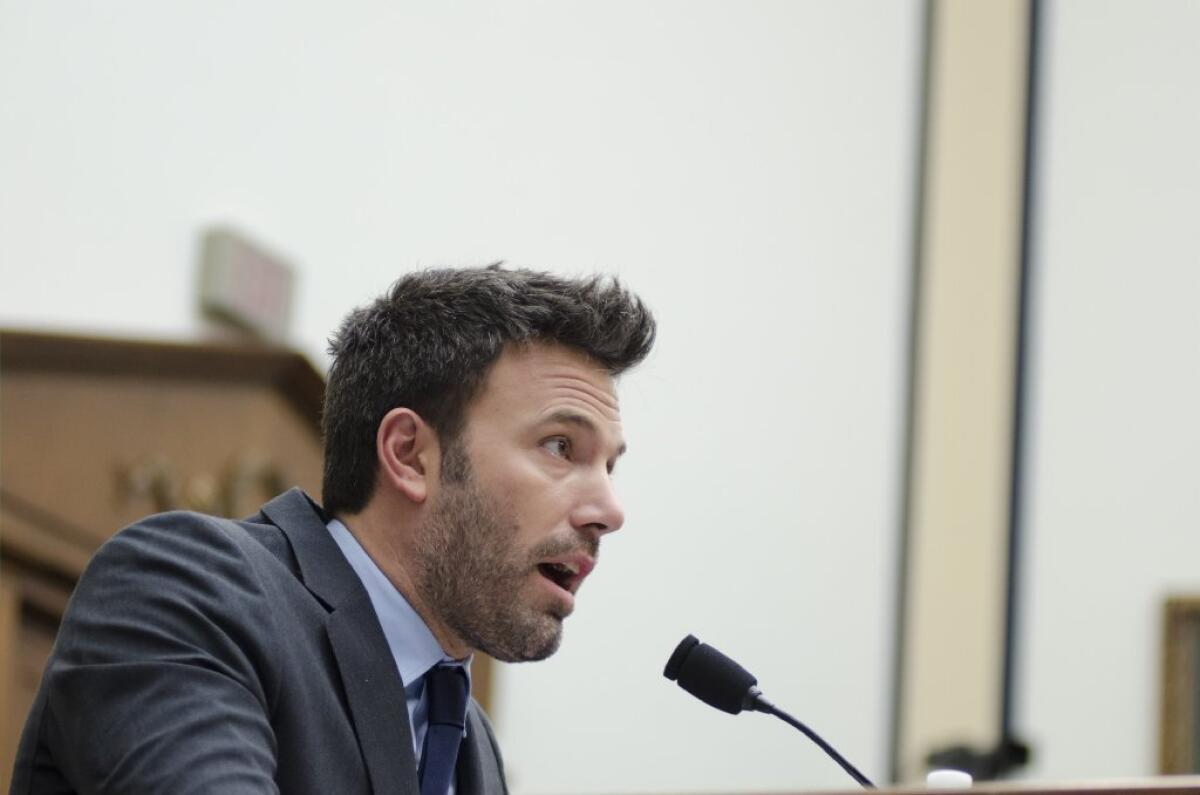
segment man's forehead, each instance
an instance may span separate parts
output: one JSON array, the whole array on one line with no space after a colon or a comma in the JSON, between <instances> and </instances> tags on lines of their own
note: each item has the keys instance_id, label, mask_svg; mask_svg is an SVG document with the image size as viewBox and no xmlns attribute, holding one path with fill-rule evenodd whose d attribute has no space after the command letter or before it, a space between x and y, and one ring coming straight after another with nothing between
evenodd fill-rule
<instances>
[{"instance_id":1,"label":"man's forehead","mask_svg":"<svg viewBox=\"0 0 1200 795\"><path fill-rule=\"evenodd\" d=\"M620 423L620 410L619 401L611 377L603 370L584 373L564 367L549 367L530 374L535 392L541 392L544 399L581 403L594 410L609 422Z\"/></svg>"},{"instance_id":2,"label":"man's forehead","mask_svg":"<svg viewBox=\"0 0 1200 795\"><path fill-rule=\"evenodd\" d=\"M581 352L558 345L531 344L523 346L506 348L491 369L485 387L485 391L491 387L517 394L526 393L531 397L542 396L573 397L591 403L617 420L619 413L619 405L613 377L599 362Z\"/></svg>"},{"instance_id":3,"label":"man's forehead","mask_svg":"<svg viewBox=\"0 0 1200 795\"><path fill-rule=\"evenodd\" d=\"M609 446L623 449L624 442L618 401L613 377L600 363L585 354L560 345L531 344L508 347L492 366L480 393L469 410L469 416L484 422L499 421L503 426L512 423L525 427L564 421L590 427L606 438Z\"/></svg>"}]
</instances>

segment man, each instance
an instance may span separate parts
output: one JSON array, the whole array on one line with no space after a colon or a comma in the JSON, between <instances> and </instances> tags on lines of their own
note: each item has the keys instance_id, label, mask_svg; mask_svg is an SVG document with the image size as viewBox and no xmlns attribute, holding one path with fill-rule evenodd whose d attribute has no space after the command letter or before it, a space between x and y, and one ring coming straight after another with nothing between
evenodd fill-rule
<instances>
[{"instance_id":1,"label":"man","mask_svg":"<svg viewBox=\"0 0 1200 795\"><path fill-rule=\"evenodd\" d=\"M579 587L594 567L600 539L624 522L611 485L611 472L624 447L613 378L645 357L653 343L655 323L645 306L616 283L597 278L580 281L495 268L422 272L403 277L384 297L350 315L333 339L324 421L326 451L322 509L297 490L278 496L247 521L236 522L180 512L154 516L125 529L99 550L77 586L21 740L11 792L232 793L505 793L501 757L485 715L467 696L466 662L477 649L505 661L539 660L555 652Z\"/></svg>"}]
</instances>

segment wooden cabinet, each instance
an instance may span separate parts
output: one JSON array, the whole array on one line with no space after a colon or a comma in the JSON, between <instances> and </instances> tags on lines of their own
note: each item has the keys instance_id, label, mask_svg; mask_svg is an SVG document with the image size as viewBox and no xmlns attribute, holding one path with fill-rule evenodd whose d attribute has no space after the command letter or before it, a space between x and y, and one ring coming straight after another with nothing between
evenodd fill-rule
<instances>
[{"instance_id":1,"label":"wooden cabinet","mask_svg":"<svg viewBox=\"0 0 1200 795\"><path fill-rule=\"evenodd\" d=\"M321 479L320 411L324 380L302 355L278 348L109 340L0 330L0 791L7 791L16 744L72 587L93 551L116 530L149 513L181 507L230 516L247 516L272 495L296 484L318 498Z\"/></svg>"}]
</instances>

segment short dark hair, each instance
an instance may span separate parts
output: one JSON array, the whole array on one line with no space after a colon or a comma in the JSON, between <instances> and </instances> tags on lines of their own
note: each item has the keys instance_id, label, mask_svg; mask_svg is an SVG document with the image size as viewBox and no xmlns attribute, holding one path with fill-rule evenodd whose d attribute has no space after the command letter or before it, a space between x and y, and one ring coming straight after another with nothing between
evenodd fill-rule
<instances>
[{"instance_id":1,"label":"short dark hair","mask_svg":"<svg viewBox=\"0 0 1200 795\"><path fill-rule=\"evenodd\" d=\"M613 278L601 276L573 279L527 270L505 270L497 264L483 268L423 270L400 277L381 298L350 313L330 340L331 362L323 415L325 453L322 503L329 514L360 511L373 495L377 471L376 434L383 417L395 407L411 408L434 428L444 448L453 446L461 432L467 407L506 345L545 342L559 344L583 352L616 376L645 359L655 339L655 320L645 304Z\"/></svg>"}]
</instances>

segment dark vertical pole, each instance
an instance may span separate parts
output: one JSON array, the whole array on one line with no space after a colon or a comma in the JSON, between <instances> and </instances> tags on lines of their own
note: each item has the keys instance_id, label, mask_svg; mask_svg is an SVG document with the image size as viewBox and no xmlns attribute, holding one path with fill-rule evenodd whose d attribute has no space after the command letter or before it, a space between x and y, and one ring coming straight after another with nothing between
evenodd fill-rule
<instances>
[{"instance_id":1,"label":"dark vertical pole","mask_svg":"<svg viewBox=\"0 0 1200 795\"><path fill-rule=\"evenodd\" d=\"M914 207L911 258L906 386L901 452L902 459L898 527L896 592L894 601L893 626L893 671L888 768L889 779L893 784L900 779L900 738L903 706L904 660L910 538L910 520L913 480L915 426L921 283L924 248L924 231L931 69L933 54L933 38L934 0L925 0L923 7L916 135L916 156L913 203Z\"/></svg>"},{"instance_id":2,"label":"dark vertical pole","mask_svg":"<svg viewBox=\"0 0 1200 795\"><path fill-rule=\"evenodd\" d=\"M1013 434L1011 461L1008 542L1008 566L1000 734L1002 744L1013 738L1012 722L1019 600L1022 508L1023 504L1022 474L1025 454L1025 424L1027 400L1027 385L1031 240L1033 232L1033 208L1035 197L1036 114L1038 98L1041 0L1031 0L1029 22L1025 141L1018 295L1018 316L1015 360Z\"/></svg>"}]
</instances>

